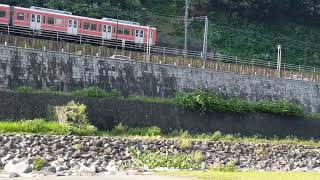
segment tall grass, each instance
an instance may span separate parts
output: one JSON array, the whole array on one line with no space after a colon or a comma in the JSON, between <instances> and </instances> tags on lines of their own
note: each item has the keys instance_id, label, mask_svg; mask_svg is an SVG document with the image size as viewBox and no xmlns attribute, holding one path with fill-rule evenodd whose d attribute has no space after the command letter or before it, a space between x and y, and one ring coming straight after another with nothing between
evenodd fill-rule
<instances>
[{"instance_id":1,"label":"tall grass","mask_svg":"<svg viewBox=\"0 0 320 180\"><path fill-rule=\"evenodd\" d=\"M75 127L70 125L52 121L46 121L42 119L37 119L33 120L30 120L14 122L10 122L6 121L4 122L0 122L0 132L3 133L26 133L45 134L66 135L80 135L78 136L95 135L97 131L97 129L96 128L90 125L86 125L79 127Z\"/></svg>"}]
</instances>

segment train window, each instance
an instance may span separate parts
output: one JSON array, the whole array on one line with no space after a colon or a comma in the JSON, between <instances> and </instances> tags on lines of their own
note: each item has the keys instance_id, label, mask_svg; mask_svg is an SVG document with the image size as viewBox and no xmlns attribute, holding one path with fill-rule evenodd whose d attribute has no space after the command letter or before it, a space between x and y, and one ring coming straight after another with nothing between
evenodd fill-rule
<instances>
[{"instance_id":1,"label":"train window","mask_svg":"<svg viewBox=\"0 0 320 180\"><path fill-rule=\"evenodd\" d=\"M63 26L63 19L57 18L55 20L55 25L59 26Z\"/></svg>"},{"instance_id":2,"label":"train window","mask_svg":"<svg viewBox=\"0 0 320 180\"><path fill-rule=\"evenodd\" d=\"M40 23L41 21L41 16L39 15L37 15L37 23Z\"/></svg>"},{"instance_id":3,"label":"train window","mask_svg":"<svg viewBox=\"0 0 320 180\"><path fill-rule=\"evenodd\" d=\"M71 29L72 26L72 22L74 21L70 20L69 21L69 26Z\"/></svg>"},{"instance_id":4,"label":"train window","mask_svg":"<svg viewBox=\"0 0 320 180\"><path fill-rule=\"evenodd\" d=\"M123 34L123 28L119 27L117 29L117 33L119 34Z\"/></svg>"},{"instance_id":5,"label":"train window","mask_svg":"<svg viewBox=\"0 0 320 180\"><path fill-rule=\"evenodd\" d=\"M91 24L91 30L96 31L97 29L97 25L95 24Z\"/></svg>"},{"instance_id":6,"label":"train window","mask_svg":"<svg viewBox=\"0 0 320 180\"><path fill-rule=\"evenodd\" d=\"M124 29L124 35L129 35L130 33L131 32L127 29Z\"/></svg>"},{"instance_id":7,"label":"train window","mask_svg":"<svg viewBox=\"0 0 320 180\"><path fill-rule=\"evenodd\" d=\"M44 15L43 17L43 23L47 22L46 21L46 19Z\"/></svg>"},{"instance_id":8,"label":"train window","mask_svg":"<svg viewBox=\"0 0 320 180\"><path fill-rule=\"evenodd\" d=\"M140 37L143 37L144 33L143 30L141 30L140 35Z\"/></svg>"},{"instance_id":9,"label":"train window","mask_svg":"<svg viewBox=\"0 0 320 180\"><path fill-rule=\"evenodd\" d=\"M0 17L5 17L6 15L6 11L4 10L0 10Z\"/></svg>"},{"instance_id":10,"label":"train window","mask_svg":"<svg viewBox=\"0 0 320 180\"><path fill-rule=\"evenodd\" d=\"M83 25L83 29L90 30L90 23L86 22L84 22Z\"/></svg>"},{"instance_id":11,"label":"train window","mask_svg":"<svg viewBox=\"0 0 320 180\"><path fill-rule=\"evenodd\" d=\"M74 23L74 28L77 28L78 26L77 22L78 23L79 22L75 20Z\"/></svg>"},{"instance_id":12,"label":"train window","mask_svg":"<svg viewBox=\"0 0 320 180\"><path fill-rule=\"evenodd\" d=\"M111 31L111 27L113 26L108 26L108 31L110 34Z\"/></svg>"},{"instance_id":13,"label":"train window","mask_svg":"<svg viewBox=\"0 0 320 180\"><path fill-rule=\"evenodd\" d=\"M54 23L54 18L52 17L48 17L47 19L47 23L53 25Z\"/></svg>"},{"instance_id":14,"label":"train window","mask_svg":"<svg viewBox=\"0 0 320 180\"><path fill-rule=\"evenodd\" d=\"M35 14L32 14L31 19L32 22L35 22Z\"/></svg>"},{"instance_id":15,"label":"train window","mask_svg":"<svg viewBox=\"0 0 320 180\"><path fill-rule=\"evenodd\" d=\"M139 30L136 30L136 37L139 37Z\"/></svg>"},{"instance_id":16,"label":"train window","mask_svg":"<svg viewBox=\"0 0 320 180\"><path fill-rule=\"evenodd\" d=\"M21 20L24 21L25 19L25 15L22 13L17 13L17 20Z\"/></svg>"}]
</instances>

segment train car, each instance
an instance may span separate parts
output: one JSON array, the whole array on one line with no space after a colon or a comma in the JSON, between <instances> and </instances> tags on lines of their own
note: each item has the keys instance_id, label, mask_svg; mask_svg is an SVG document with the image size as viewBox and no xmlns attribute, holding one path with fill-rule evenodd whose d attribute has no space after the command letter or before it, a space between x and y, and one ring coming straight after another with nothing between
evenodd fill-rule
<instances>
[{"instance_id":1,"label":"train car","mask_svg":"<svg viewBox=\"0 0 320 180\"><path fill-rule=\"evenodd\" d=\"M8 26L9 25L10 15L10 6L2 4L0 4L0 24L2 25L4 25Z\"/></svg>"},{"instance_id":2,"label":"train car","mask_svg":"<svg viewBox=\"0 0 320 180\"><path fill-rule=\"evenodd\" d=\"M73 15L69 12L51 9L35 7L27 8L18 7L14 7L13 18L13 26L27 28L39 31L43 30L59 32L65 33L71 35L82 35L101 38L107 40L121 40L128 41L140 44L147 44L148 34L149 32L149 43L155 46L156 38L156 28L150 28L146 26L142 26L138 23L107 18L97 19Z\"/></svg>"}]
</instances>

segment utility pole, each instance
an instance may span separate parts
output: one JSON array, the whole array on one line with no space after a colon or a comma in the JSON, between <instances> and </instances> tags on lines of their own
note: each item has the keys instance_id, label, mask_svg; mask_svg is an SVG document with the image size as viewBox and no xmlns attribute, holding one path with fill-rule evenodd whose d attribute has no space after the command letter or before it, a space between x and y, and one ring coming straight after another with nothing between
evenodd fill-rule
<instances>
[{"instance_id":1,"label":"utility pole","mask_svg":"<svg viewBox=\"0 0 320 180\"><path fill-rule=\"evenodd\" d=\"M185 25L185 36L184 51L184 56L186 59L187 55L187 47L188 43L187 45L188 35L188 18L189 14L188 16L189 11L188 13L189 7L189 0L185 0L185 15L184 19L185 23L184 21Z\"/></svg>"},{"instance_id":2,"label":"utility pole","mask_svg":"<svg viewBox=\"0 0 320 180\"><path fill-rule=\"evenodd\" d=\"M282 59L282 46L280 45L278 45L278 51L277 60L277 64L278 78L282 77L281 76L281 65L282 61L281 63Z\"/></svg>"},{"instance_id":3,"label":"utility pole","mask_svg":"<svg viewBox=\"0 0 320 180\"><path fill-rule=\"evenodd\" d=\"M205 65L207 57L207 46L208 42L207 44L208 36L208 17L206 16L204 17L205 21L204 35L203 46L203 54L204 66L205 68Z\"/></svg>"},{"instance_id":4,"label":"utility pole","mask_svg":"<svg viewBox=\"0 0 320 180\"><path fill-rule=\"evenodd\" d=\"M116 26L116 48L115 55L117 55L118 45L118 24L119 26L118 19L119 19L118 15L118 11L120 4L119 2L116 10L117 25Z\"/></svg>"}]
</instances>

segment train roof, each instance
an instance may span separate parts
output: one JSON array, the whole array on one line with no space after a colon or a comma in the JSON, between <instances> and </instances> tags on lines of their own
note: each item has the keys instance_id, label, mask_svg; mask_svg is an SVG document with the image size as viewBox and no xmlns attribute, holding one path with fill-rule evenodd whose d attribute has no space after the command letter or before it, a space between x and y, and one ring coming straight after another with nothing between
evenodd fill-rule
<instances>
[{"instance_id":1,"label":"train roof","mask_svg":"<svg viewBox=\"0 0 320 180\"><path fill-rule=\"evenodd\" d=\"M33 6L32 6L29 8L35 10L39 10L43 11L56 13L61 14L65 14L72 15L72 13L67 11L58 10L46 8L39 7Z\"/></svg>"},{"instance_id":2,"label":"train roof","mask_svg":"<svg viewBox=\"0 0 320 180\"><path fill-rule=\"evenodd\" d=\"M60 13L63 12L67 12L65 11L55 10L44 8L27 8L15 6L13 7L15 8L27 10L37 11L42 12L49 13L57 15L63 15L72 18L78 18L95 21L103 22L108 21L115 24L117 23L117 19L107 18L98 19L81 16L74 15L70 14ZM129 25L140 28L147 28L147 26L143 26L138 23L129 21L122 20L118 20L118 24L123 25ZM157 28L151 27L149 28L154 29L156 29ZM128 23L129 22L131 23Z\"/></svg>"},{"instance_id":3,"label":"train roof","mask_svg":"<svg viewBox=\"0 0 320 180\"><path fill-rule=\"evenodd\" d=\"M11 6L4 4L0 4L0 6L9 7Z\"/></svg>"}]
</instances>

